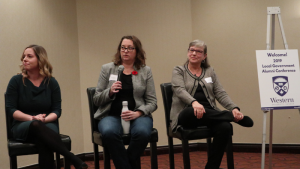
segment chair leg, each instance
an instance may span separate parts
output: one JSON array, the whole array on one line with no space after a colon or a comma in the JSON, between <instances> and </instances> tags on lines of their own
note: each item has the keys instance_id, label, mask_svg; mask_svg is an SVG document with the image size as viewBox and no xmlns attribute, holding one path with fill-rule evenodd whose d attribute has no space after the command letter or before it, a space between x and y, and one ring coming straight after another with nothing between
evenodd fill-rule
<instances>
[{"instance_id":1,"label":"chair leg","mask_svg":"<svg viewBox=\"0 0 300 169\"><path fill-rule=\"evenodd\" d=\"M10 156L10 169L17 169L17 157L15 156Z\"/></svg>"},{"instance_id":2,"label":"chair leg","mask_svg":"<svg viewBox=\"0 0 300 169\"><path fill-rule=\"evenodd\" d=\"M138 169L141 169L141 157L140 157L137 162Z\"/></svg>"},{"instance_id":3,"label":"chair leg","mask_svg":"<svg viewBox=\"0 0 300 169\"><path fill-rule=\"evenodd\" d=\"M173 138L172 137L168 137L168 141L169 151L169 161L170 169L175 169L174 162L174 155L173 142Z\"/></svg>"},{"instance_id":4,"label":"chair leg","mask_svg":"<svg viewBox=\"0 0 300 169\"><path fill-rule=\"evenodd\" d=\"M60 154L59 153L55 153L56 164L56 168L59 169L61 168L60 161Z\"/></svg>"},{"instance_id":5,"label":"chair leg","mask_svg":"<svg viewBox=\"0 0 300 169\"><path fill-rule=\"evenodd\" d=\"M189 169L191 168L190 165L189 148L189 145L188 140L184 139L183 138L182 143L183 155L184 169Z\"/></svg>"},{"instance_id":6,"label":"chair leg","mask_svg":"<svg viewBox=\"0 0 300 169\"><path fill-rule=\"evenodd\" d=\"M207 159L211 154L212 147L211 138L207 138Z\"/></svg>"},{"instance_id":7,"label":"chair leg","mask_svg":"<svg viewBox=\"0 0 300 169\"><path fill-rule=\"evenodd\" d=\"M67 169L71 169L71 165L70 161L65 158L63 158L64 162L64 168ZM60 168L59 167L59 169L60 169Z\"/></svg>"},{"instance_id":8,"label":"chair leg","mask_svg":"<svg viewBox=\"0 0 300 169\"><path fill-rule=\"evenodd\" d=\"M99 169L99 154L98 145L97 144L93 144L94 152L94 165L95 169Z\"/></svg>"},{"instance_id":9,"label":"chair leg","mask_svg":"<svg viewBox=\"0 0 300 169\"><path fill-rule=\"evenodd\" d=\"M106 169L110 169L111 168L110 163L110 155L108 149L105 147L103 147L103 152L104 164L104 168Z\"/></svg>"},{"instance_id":10,"label":"chair leg","mask_svg":"<svg viewBox=\"0 0 300 169\"><path fill-rule=\"evenodd\" d=\"M157 146L156 142L154 142L152 143L151 141L150 145L150 149L151 163L151 169L158 169L157 154Z\"/></svg>"},{"instance_id":11,"label":"chair leg","mask_svg":"<svg viewBox=\"0 0 300 169\"><path fill-rule=\"evenodd\" d=\"M226 154L227 156L227 165L228 169L234 169L234 160L233 156L232 141L232 136L230 136L228 141Z\"/></svg>"}]
</instances>

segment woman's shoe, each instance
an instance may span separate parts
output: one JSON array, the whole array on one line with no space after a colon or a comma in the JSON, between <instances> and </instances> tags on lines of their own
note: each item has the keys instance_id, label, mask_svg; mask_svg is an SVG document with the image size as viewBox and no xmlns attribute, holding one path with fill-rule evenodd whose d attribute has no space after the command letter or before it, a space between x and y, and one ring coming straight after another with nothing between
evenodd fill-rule
<instances>
[{"instance_id":1,"label":"woman's shoe","mask_svg":"<svg viewBox=\"0 0 300 169\"><path fill-rule=\"evenodd\" d=\"M244 127L252 127L254 123L253 122L253 121L250 117L246 116L245 115L243 119L236 122L234 122Z\"/></svg>"},{"instance_id":2,"label":"woman's shoe","mask_svg":"<svg viewBox=\"0 0 300 169\"><path fill-rule=\"evenodd\" d=\"M88 165L86 163L82 162L80 166L76 167L76 169L87 169L88 167Z\"/></svg>"}]
</instances>

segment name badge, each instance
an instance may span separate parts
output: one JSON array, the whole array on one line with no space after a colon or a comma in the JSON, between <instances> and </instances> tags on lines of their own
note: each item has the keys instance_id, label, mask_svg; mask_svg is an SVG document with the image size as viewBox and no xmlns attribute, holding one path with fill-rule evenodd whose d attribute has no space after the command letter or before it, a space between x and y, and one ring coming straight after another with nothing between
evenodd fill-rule
<instances>
[{"instance_id":1,"label":"name badge","mask_svg":"<svg viewBox=\"0 0 300 169\"><path fill-rule=\"evenodd\" d=\"M205 79L206 83L213 83L212 80L212 78L210 77L206 78Z\"/></svg>"},{"instance_id":2,"label":"name badge","mask_svg":"<svg viewBox=\"0 0 300 169\"><path fill-rule=\"evenodd\" d=\"M110 81L117 81L117 75L111 74L109 80Z\"/></svg>"}]
</instances>

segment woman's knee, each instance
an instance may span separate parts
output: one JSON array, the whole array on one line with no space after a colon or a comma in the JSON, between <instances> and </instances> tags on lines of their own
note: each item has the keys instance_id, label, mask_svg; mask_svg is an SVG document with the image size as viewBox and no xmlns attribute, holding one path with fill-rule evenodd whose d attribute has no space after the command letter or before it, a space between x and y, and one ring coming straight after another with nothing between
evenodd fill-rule
<instances>
[{"instance_id":1,"label":"woman's knee","mask_svg":"<svg viewBox=\"0 0 300 169\"><path fill-rule=\"evenodd\" d=\"M134 137L138 138L142 138L146 139L150 138L153 126L153 121L151 117L140 117L130 124L132 125L131 128L130 133L131 131L131 135L134 139Z\"/></svg>"},{"instance_id":2,"label":"woman's knee","mask_svg":"<svg viewBox=\"0 0 300 169\"><path fill-rule=\"evenodd\" d=\"M39 130L40 129L43 124L44 126L44 123L40 121L36 120L35 120L31 122L30 127L31 130Z\"/></svg>"},{"instance_id":3,"label":"woman's knee","mask_svg":"<svg viewBox=\"0 0 300 169\"><path fill-rule=\"evenodd\" d=\"M31 122L31 126L35 126L33 127L39 126L44 123L40 122L42 121L36 120L34 120Z\"/></svg>"},{"instance_id":4,"label":"woman's knee","mask_svg":"<svg viewBox=\"0 0 300 169\"><path fill-rule=\"evenodd\" d=\"M151 136L152 128L151 129L149 128L141 127L134 130L131 130L131 133L132 137L147 138L149 138Z\"/></svg>"},{"instance_id":5,"label":"woman's knee","mask_svg":"<svg viewBox=\"0 0 300 169\"><path fill-rule=\"evenodd\" d=\"M131 129L131 135L132 139L139 140L143 141L148 142L149 138L150 139L152 131L152 127L150 128L145 126L141 126L133 129Z\"/></svg>"},{"instance_id":6,"label":"woman's knee","mask_svg":"<svg viewBox=\"0 0 300 169\"><path fill-rule=\"evenodd\" d=\"M116 126L112 125L105 125L107 126L98 125L98 129L100 132L103 138L109 138L107 139L117 137L119 134L120 136L120 128L119 130Z\"/></svg>"},{"instance_id":7,"label":"woman's knee","mask_svg":"<svg viewBox=\"0 0 300 169\"><path fill-rule=\"evenodd\" d=\"M109 129L105 129L107 130L102 130L101 132L102 138L106 140L110 140L119 139L121 136L120 132L118 132L115 130Z\"/></svg>"},{"instance_id":8,"label":"woman's knee","mask_svg":"<svg viewBox=\"0 0 300 169\"><path fill-rule=\"evenodd\" d=\"M112 139L119 138L121 135L121 130L119 126L119 125L114 124L113 122L108 124L108 121L103 121L101 120L98 124L98 129L100 132L104 140L105 139Z\"/></svg>"},{"instance_id":9,"label":"woman's knee","mask_svg":"<svg viewBox=\"0 0 300 169\"><path fill-rule=\"evenodd\" d=\"M231 135L232 133L232 126L230 122L221 122L217 124L214 128L214 130L220 132L225 135Z\"/></svg>"}]
</instances>

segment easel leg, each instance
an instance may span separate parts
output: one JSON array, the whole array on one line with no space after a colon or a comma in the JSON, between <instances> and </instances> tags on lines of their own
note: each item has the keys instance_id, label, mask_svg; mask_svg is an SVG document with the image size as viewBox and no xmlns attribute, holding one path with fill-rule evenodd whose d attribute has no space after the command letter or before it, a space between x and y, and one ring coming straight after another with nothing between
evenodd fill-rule
<instances>
[{"instance_id":1,"label":"easel leg","mask_svg":"<svg viewBox=\"0 0 300 169\"><path fill-rule=\"evenodd\" d=\"M272 169L272 140L273 126L273 110L271 110L270 113L270 126L269 141L269 169Z\"/></svg>"},{"instance_id":2,"label":"easel leg","mask_svg":"<svg viewBox=\"0 0 300 169\"><path fill-rule=\"evenodd\" d=\"M267 15L267 30L266 49L269 50L274 50L275 38L275 15L277 15L281 30L282 37L284 42L285 49L288 49L288 44L287 44L281 19L280 10L280 8L278 7L268 7L267 10L268 14ZM273 123L273 110L270 110L270 124L269 143L269 169L272 169L272 143ZM266 123L267 113L265 110L263 118L263 137L262 150L262 154L261 169L264 169L265 157L265 152L266 132ZM271 35L271 45L270 42L270 33ZM272 19L271 17L272 15Z\"/></svg>"},{"instance_id":3,"label":"easel leg","mask_svg":"<svg viewBox=\"0 0 300 169\"><path fill-rule=\"evenodd\" d=\"M264 112L263 117L263 132L262 147L262 156L261 165L261 169L264 169L265 161L265 150L266 134L266 126L267 112Z\"/></svg>"}]
</instances>

